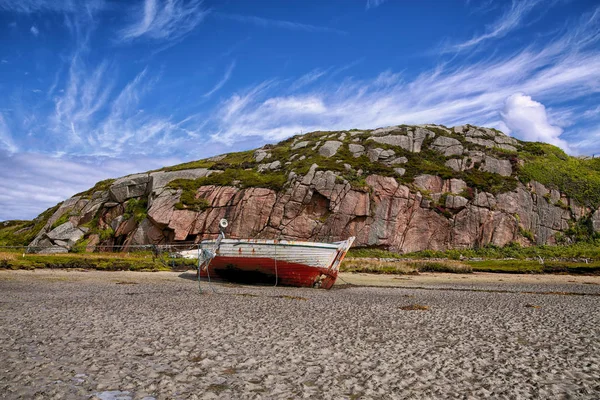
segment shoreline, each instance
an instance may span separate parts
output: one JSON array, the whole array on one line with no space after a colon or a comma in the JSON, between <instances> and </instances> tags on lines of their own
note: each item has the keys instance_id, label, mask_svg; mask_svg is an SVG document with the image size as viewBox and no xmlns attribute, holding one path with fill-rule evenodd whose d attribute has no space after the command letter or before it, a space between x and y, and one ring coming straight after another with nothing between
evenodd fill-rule
<instances>
[{"instance_id":1,"label":"shoreline","mask_svg":"<svg viewBox=\"0 0 600 400\"><path fill-rule=\"evenodd\" d=\"M513 284L530 285L575 285L598 286L600 292L600 276L596 275L566 274L527 274L488 272L456 273L444 272L421 272L417 274L380 274L356 272L340 272L333 288L347 286L404 288L417 287L423 285L509 285ZM91 280L96 281L104 279L108 283L125 279L142 282L178 281L184 275L186 280L194 280L195 270L165 271L139 271L105 270L78 268L37 268L35 269L0 269L0 281L5 280L32 277L43 279L55 279L67 282ZM236 282L231 284L242 286L261 288L270 286L261 284L257 285ZM228 282L212 281L216 284L228 285ZM209 283L203 279L201 283Z\"/></svg>"}]
</instances>

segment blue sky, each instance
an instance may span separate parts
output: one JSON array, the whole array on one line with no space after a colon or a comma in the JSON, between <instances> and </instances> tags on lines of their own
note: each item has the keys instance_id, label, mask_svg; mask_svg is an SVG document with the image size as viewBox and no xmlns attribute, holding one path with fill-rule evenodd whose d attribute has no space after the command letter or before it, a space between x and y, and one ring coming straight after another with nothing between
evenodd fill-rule
<instances>
[{"instance_id":1,"label":"blue sky","mask_svg":"<svg viewBox=\"0 0 600 400\"><path fill-rule=\"evenodd\" d=\"M600 153L600 4L589 0L452 1L352 0L323 1L239 0L221 1L179 0L0 0L0 220L32 218L43 210L105 178L116 177L222 153L253 148L307 131L378 127L396 124L440 123L450 126L467 123L495 127L521 139L551 142L578 156Z\"/></svg>"}]
</instances>

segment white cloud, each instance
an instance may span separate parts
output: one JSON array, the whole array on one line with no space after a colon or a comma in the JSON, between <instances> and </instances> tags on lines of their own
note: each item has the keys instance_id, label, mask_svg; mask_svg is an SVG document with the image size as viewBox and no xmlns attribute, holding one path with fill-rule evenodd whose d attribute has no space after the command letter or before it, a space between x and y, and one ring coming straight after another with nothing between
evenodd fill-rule
<instances>
[{"instance_id":1,"label":"white cloud","mask_svg":"<svg viewBox=\"0 0 600 400\"><path fill-rule=\"evenodd\" d=\"M213 15L224 19L228 19L239 22L251 24L262 27L275 27L284 29L295 30L310 32L319 32L343 34L347 34L347 32L342 30L322 26L318 26L282 20L278 20L270 19L254 16L243 15L214 12Z\"/></svg>"},{"instance_id":2,"label":"white cloud","mask_svg":"<svg viewBox=\"0 0 600 400\"><path fill-rule=\"evenodd\" d=\"M564 132L560 127L550 124L545 106L522 93L515 93L507 98L505 102L504 108L501 114L504 122L516 137L528 141L537 141L549 143L560 147L567 151L570 150L567 142L559 137Z\"/></svg>"},{"instance_id":3,"label":"white cloud","mask_svg":"<svg viewBox=\"0 0 600 400\"><path fill-rule=\"evenodd\" d=\"M540 2L540 0L513 0L510 6L506 11L498 20L486 27L485 33L475 36L469 40L455 45L450 48L453 50L460 50L472 47L490 39L501 38L513 30L519 27L524 19Z\"/></svg>"},{"instance_id":4,"label":"white cloud","mask_svg":"<svg viewBox=\"0 0 600 400\"><path fill-rule=\"evenodd\" d=\"M143 6L133 9L137 19L129 26L121 30L120 34L121 40L128 41L144 37L157 40L174 40L181 39L192 31L204 18L208 14L208 10L202 8L202 0L144 0Z\"/></svg>"},{"instance_id":5,"label":"white cloud","mask_svg":"<svg viewBox=\"0 0 600 400\"><path fill-rule=\"evenodd\" d=\"M387 1L388 0L367 0L366 3L366 9L376 8L378 7Z\"/></svg>"},{"instance_id":6,"label":"white cloud","mask_svg":"<svg viewBox=\"0 0 600 400\"><path fill-rule=\"evenodd\" d=\"M327 110L322 100L322 99L314 97L283 97L278 98L271 98L264 102L262 106L267 110L268 109L274 110L278 112L290 112L294 114L322 114L327 112Z\"/></svg>"},{"instance_id":7,"label":"white cloud","mask_svg":"<svg viewBox=\"0 0 600 400\"><path fill-rule=\"evenodd\" d=\"M329 70L316 69L302 76L293 83L290 87L290 91L295 91L303 87L311 84L327 74Z\"/></svg>"},{"instance_id":8,"label":"white cloud","mask_svg":"<svg viewBox=\"0 0 600 400\"><path fill-rule=\"evenodd\" d=\"M10 153L14 153L18 151L17 145L13 141L11 133L7 124L2 114L0 114L0 149L3 148Z\"/></svg>"},{"instance_id":9,"label":"white cloud","mask_svg":"<svg viewBox=\"0 0 600 400\"><path fill-rule=\"evenodd\" d=\"M85 3L74 0L0 0L0 10L22 13L28 14L42 12L78 12L82 10L95 10L102 9L105 5L103 0L86 0Z\"/></svg>"},{"instance_id":10,"label":"white cloud","mask_svg":"<svg viewBox=\"0 0 600 400\"><path fill-rule=\"evenodd\" d=\"M133 157L123 160L108 158L51 156L35 153L3 154L0 150L0 220L21 219L31 219L41 212L76 193L89 189L98 181L109 178L114 178L137 172L150 170L181 162L180 158Z\"/></svg>"},{"instance_id":11,"label":"white cloud","mask_svg":"<svg viewBox=\"0 0 600 400\"><path fill-rule=\"evenodd\" d=\"M232 73L235 66L235 62L232 62L228 67L222 79L208 92L204 94L204 97L209 97L216 92L221 89L230 78Z\"/></svg>"},{"instance_id":12,"label":"white cloud","mask_svg":"<svg viewBox=\"0 0 600 400\"><path fill-rule=\"evenodd\" d=\"M595 118L600 117L600 106L597 106L597 107L587 110L583 113L582 117L585 118Z\"/></svg>"},{"instance_id":13,"label":"white cloud","mask_svg":"<svg viewBox=\"0 0 600 400\"><path fill-rule=\"evenodd\" d=\"M588 129L580 130L570 137L570 146L574 151L575 153L580 154L595 155L596 158L600 158L600 128L598 128L598 124L596 124Z\"/></svg>"},{"instance_id":14,"label":"white cloud","mask_svg":"<svg viewBox=\"0 0 600 400\"><path fill-rule=\"evenodd\" d=\"M40 33L38 28L35 26L31 26L30 31L33 35L37 37L39 34Z\"/></svg>"},{"instance_id":15,"label":"white cloud","mask_svg":"<svg viewBox=\"0 0 600 400\"><path fill-rule=\"evenodd\" d=\"M322 84L317 87L295 87L302 77L295 81L271 80L234 94L222 102L208 125L213 141L231 144L238 143L241 137L272 142L303 131L360 128L368 128L405 123L441 123L449 126L467 123L502 127L500 112L504 109L506 99L515 93L524 92L542 102L548 102L560 98L561 102L573 101L598 92L600 88L600 55L598 22L600 12L584 16L579 25L573 24L571 30L551 40L549 45L539 47L532 45L510 56L496 57L468 65L444 64L409 80L401 74L390 71L384 72L370 79L359 80L351 78L335 83ZM548 115L549 125L569 114L558 106ZM281 97L281 93L293 93L286 97Z\"/></svg>"}]
</instances>

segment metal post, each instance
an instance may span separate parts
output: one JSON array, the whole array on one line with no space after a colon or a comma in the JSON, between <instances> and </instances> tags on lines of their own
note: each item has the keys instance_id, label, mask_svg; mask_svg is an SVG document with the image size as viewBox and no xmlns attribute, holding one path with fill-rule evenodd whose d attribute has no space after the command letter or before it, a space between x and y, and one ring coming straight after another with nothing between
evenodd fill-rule
<instances>
[{"instance_id":1,"label":"metal post","mask_svg":"<svg viewBox=\"0 0 600 400\"><path fill-rule=\"evenodd\" d=\"M198 276L198 285L199 293L202 294L201 283L200 271L201 269L200 250L200 245L198 242L198 258L197 256L198 262L197 270Z\"/></svg>"}]
</instances>

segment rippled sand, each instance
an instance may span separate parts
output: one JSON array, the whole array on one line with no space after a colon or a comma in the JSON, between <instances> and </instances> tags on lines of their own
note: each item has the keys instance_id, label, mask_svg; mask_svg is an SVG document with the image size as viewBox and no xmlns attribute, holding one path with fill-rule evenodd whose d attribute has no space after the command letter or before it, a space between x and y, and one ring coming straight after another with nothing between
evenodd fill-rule
<instances>
[{"instance_id":1,"label":"rippled sand","mask_svg":"<svg viewBox=\"0 0 600 400\"><path fill-rule=\"evenodd\" d=\"M309 398L600 398L600 281L598 277L428 274L406 278L343 274L341 278L355 285L376 284L386 287L344 286L328 290L265 287L202 283L202 295L191 273L36 271L0 271L0 398L79 399ZM409 305L421 305L428 310L402 310Z\"/></svg>"}]
</instances>

